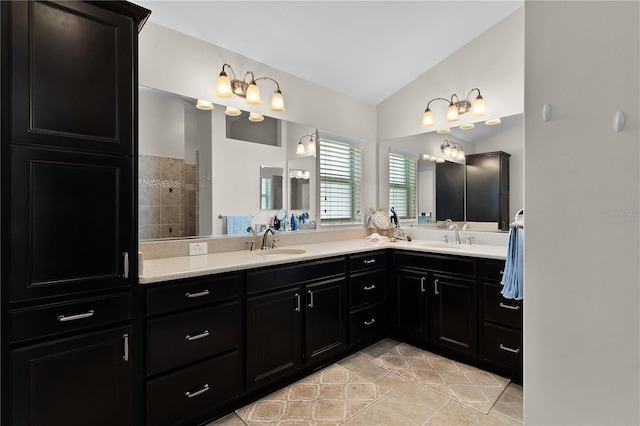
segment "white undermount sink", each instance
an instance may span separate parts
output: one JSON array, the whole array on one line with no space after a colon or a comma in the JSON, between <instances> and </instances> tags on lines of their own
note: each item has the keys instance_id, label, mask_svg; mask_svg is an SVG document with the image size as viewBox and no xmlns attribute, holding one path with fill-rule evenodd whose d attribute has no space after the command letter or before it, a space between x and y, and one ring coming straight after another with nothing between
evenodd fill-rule
<instances>
[{"instance_id":1,"label":"white undermount sink","mask_svg":"<svg viewBox=\"0 0 640 426\"><path fill-rule=\"evenodd\" d=\"M277 256L294 255L298 255L306 253L306 250L302 249L295 249L279 248L275 248L277 249L260 250L255 253L260 256Z\"/></svg>"},{"instance_id":2,"label":"white undermount sink","mask_svg":"<svg viewBox=\"0 0 640 426\"><path fill-rule=\"evenodd\" d=\"M464 250L469 247L468 246L468 245L439 242L426 242L422 244L422 245L426 247L438 248L442 248L458 250Z\"/></svg>"}]
</instances>

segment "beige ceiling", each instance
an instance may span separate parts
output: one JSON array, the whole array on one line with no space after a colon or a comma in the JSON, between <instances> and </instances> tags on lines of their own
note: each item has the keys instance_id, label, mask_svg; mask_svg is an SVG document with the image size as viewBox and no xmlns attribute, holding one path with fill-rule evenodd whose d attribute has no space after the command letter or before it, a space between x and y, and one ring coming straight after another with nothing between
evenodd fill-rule
<instances>
[{"instance_id":1,"label":"beige ceiling","mask_svg":"<svg viewBox=\"0 0 640 426\"><path fill-rule=\"evenodd\" d=\"M286 72L340 92L374 105L378 104L474 38L522 6L522 1L262 1L133 1L153 11L150 21L206 41Z\"/></svg>"}]
</instances>

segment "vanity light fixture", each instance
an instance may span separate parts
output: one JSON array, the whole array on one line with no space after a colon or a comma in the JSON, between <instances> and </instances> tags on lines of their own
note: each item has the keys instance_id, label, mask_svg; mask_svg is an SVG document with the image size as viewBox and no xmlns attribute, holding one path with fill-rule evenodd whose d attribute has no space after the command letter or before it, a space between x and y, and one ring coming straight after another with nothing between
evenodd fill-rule
<instances>
[{"instance_id":1,"label":"vanity light fixture","mask_svg":"<svg viewBox=\"0 0 640 426\"><path fill-rule=\"evenodd\" d=\"M449 140L445 140L441 146L441 150L445 156L449 157L452 159L461 160L465 160L465 155L462 147L459 143Z\"/></svg>"},{"instance_id":2,"label":"vanity light fixture","mask_svg":"<svg viewBox=\"0 0 640 426\"><path fill-rule=\"evenodd\" d=\"M442 100L448 102L449 106L446 113L446 122L453 122L459 120L460 115L470 111L472 116L477 117L484 116L486 113L486 108L484 100L478 88L473 88L464 100L459 100L457 94L452 94L450 99L440 98L442 97L435 98L429 101L423 115L422 123L422 127L429 127L435 125L435 120L430 107L431 102L438 100ZM469 100L469 96L476 90L478 94L473 104Z\"/></svg>"},{"instance_id":3,"label":"vanity light fixture","mask_svg":"<svg viewBox=\"0 0 640 426\"><path fill-rule=\"evenodd\" d=\"M445 160L442 158L440 158L426 154L423 154L422 157L423 160L427 160L438 163L443 163Z\"/></svg>"},{"instance_id":4,"label":"vanity light fixture","mask_svg":"<svg viewBox=\"0 0 640 426\"><path fill-rule=\"evenodd\" d=\"M303 135L300 139L296 151L296 155L304 155L307 153L316 153L316 145L315 134L309 134L307 135ZM309 138L306 150L303 141L305 138Z\"/></svg>"},{"instance_id":5,"label":"vanity light fixture","mask_svg":"<svg viewBox=\"0 0 640 426\"><path fill-rule=\"evenodd\" d=\"M202 110L210 110L214 109L214 106L212 102L200 99L198 99L196 104L196 108Z\"/></svg>"},{"instance_id":6,"label":"vanity light fixture","mask_svg":"<svg viewBox=\"0 0 640 426\"><path fill-rule=\"evenodd\" d=\"M234 95L244 98L246 103L250 105L261 105L260 91L255 81L268 80L273 81L276 85L276 90L273 95L271 101L270 110L276 112L285 112L283 96L277 81L269 77L258 77L257 79L252 71L247 71L241 81L237 79L234 71L230 65L225 63L223 66L216 85L216 96L224 98L230 98ZM230 81L225 71L226 67L230 70L233 77ZM251 78L248 81L247 77Z\"/></svg>"}]
</instances>

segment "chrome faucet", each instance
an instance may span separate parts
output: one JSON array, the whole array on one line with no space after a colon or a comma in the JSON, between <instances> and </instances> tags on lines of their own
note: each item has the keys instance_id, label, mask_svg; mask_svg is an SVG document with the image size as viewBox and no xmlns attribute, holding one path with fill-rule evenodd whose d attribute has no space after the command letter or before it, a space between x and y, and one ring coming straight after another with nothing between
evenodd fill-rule
<instances>
[{"instance_id":1,"label":"chrome faucet","mask_svg":"<svg viewBox=\"0 0 640 426\"><path fill-rule=\"evenodd\" d=\"M453 221L452 220L448 218L449 219L446 219L443 223L443 224L442 228L444 229L448 229L447 225L448 223L452 225L453 225Z\"/></svg>"},{"instance_id":2,"label":"chrome faucet","mask_svg":"<svg viewBox=\"0 0 640 426\"><path fill-rule=\"evenodd\" d=\"M268 241L267 237L268 237L269 232L273 235L275 235L273 228L267 228L264 233L261 248L262 250L266 250L269 248L267 243Z\"/></svg>"},{"instance_id":3,"label":"chrome faucet","mask_svg":"<svg viewBox=\"0 0 640 426\"><path fill-rule=\"evenodd\" d=\"M453 230L454 232L454 237L453 244L461 244L461 243L458 230L457 225L453 224L449 227L449 230Z\"/></svg>"}]
</instances>

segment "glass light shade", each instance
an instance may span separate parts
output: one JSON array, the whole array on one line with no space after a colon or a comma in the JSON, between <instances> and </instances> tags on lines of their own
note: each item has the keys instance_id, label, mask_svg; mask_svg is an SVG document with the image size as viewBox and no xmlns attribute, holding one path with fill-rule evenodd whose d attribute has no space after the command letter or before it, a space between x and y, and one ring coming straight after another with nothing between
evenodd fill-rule
<instances>
[{"instance_id":1,"label":"glass light shade","mask_svg":"<svg viewBox=\"0 0 640 426\"><path fill-rule=\"evenodd\" d=\"M485 125L496 125L501 123L501 119L499 118L496 118L492 119L485 121Z\"/></svg>"},{"instance_id":2,"label":"glass light shade","mask_svg":"<svg viewBox=\"0 0 640 426\"><path fill-rule=\"evenodd\" d=\"M262 114L256 113L251 112L248 119L251 121L256 122L260 122L264 120L264 116Z\"/></svg>"},{"instance_id":3,"label":"glass light shade","mask_svg":"<svg viewBox=\"0 0 640 426\"><path fill-rule=\"evenodd\" d=\"M466 158L464 154L464 151L462 150L460 150L457 155L457 159L460 160L464 160Z\"/></svg>"},{"instance_id":4,"label":"glass light shade","mask_svg":"<svg viewBox=\"0 0 640 426\"><path fill-rule=\"evenodd\" d=\"M446 146L443 152L445 155L449 156L451 154L452 150L450 146Z\"/></svg>"},{"instance_id":5,"label":"glass light shade","mask_svg":"<svg viewBox=\"0 0 640 426\"><path fill-rule=\"evenodd\" d=\"M455 121L459 120L459 115L457 107L456 107L452 102L448 108L446 115L446 121L449 122Z\"/></svg>"},{"instance_id":6,"label":"glass light shade","mask_svg":"<svg viewBox=\"0 0 640 426\"><path fill-rule=\"evenodd\" d=\"M229 116L237 116L241 114L241 110L239 109L228 106L227 106L225 110L225 114Z\"/></svg>"},{"instance_id":7,"label":"glass light shade","mask_svg":"<svg viewBox=\"0 0 640 426\"><path fill-rule=\"evenodd\" d=\"M485 103L482 97L479 95L474 102L472 107L471 114L473 116L477 116L475 117L487 115L486 114L486 108Z\"/></svg>"},{"instance_id":8,"label":"glass light shade","mask_svg":"<svg viewBox=\"0 0 640 426\"><path fill-rule=\"evenodd\" d=\"M315 153L316 149L316 144L315 139L311 138L309 142L308 141L307 149L309 153Z\"/></svg>"},{"instance_id":9,"label":"glass light shade","mask_svg":"<svg viewBox=\"0 0 640 426\"><path fill-rule=\"evenodd\" d=\"M216 88L216 93L215 91L216 96L223 98L231 98L233 95L229 79L225 73L221 73L217 81Z\"/></svg>"},{"instance_id":10,"label":"glass light shade","mask_svg":"<svg viewBox=\"0 0 640 426\"><path fill-rule=\"evenodd\" d=\"M214 107L213 103L210 102L205 100L198 99L197 101L196 108L202 110L210 110L214 109Z\"/></svg>"},{"instance_id":11,"label":"glass light shade","mask_svg":"<svg viewBox=\"0 0 640 426\"><path fill-rule=\"evenodd\" d=\"M305 150L304 146L302 142L299 142L299 143L296 150L296 154L299 155L303 155L305 154Z\"/></svg>"},{"instance_id":12,"label":"glass light shade","mask_svg":"<svg viewBox=\"0 0 640 426\"><path fill-rule=\"evenodd\" d=\"M454 147L454 148L451 149L449 155L453 158L457 158L458 153L458 149Z\"/></svg>"},{"instance_id":13,"label":"glass light shade","mask_svg":"<svg viewBox=\"0 0 640 426\"><path fill-rule=\"evenodd\" d=\"M438 128L437 133L442 134L446 134L450 132L451 131L450 128L442 128L444 129L439 129Z\"/></svg>"},{"instance_id":14,"label":"glass light shade","mask_svg":"<svg viewBox=\"0 0 640 426\"><path fill-rule=\"evenodd\" d=\"M278 90L273 94L271 101L270 110L276 112L284 112L285 110L284 101L282 93Z\"/></svg>"},{"instance_id":15,"label":"glass light shade","mask_svg":"<svg viewBox=\"0 0 640 426\"><path fill-rule=\"evenodd\" d=\"M436 163L443 163L446 161L442 158L438 158L434 161L436 161Z\"/></svg>"},{"instance_id":16,"label":"glass light shade","mask_svg":"<svg viewBox=\"0 0 640 426\"><path fill-rule=\"evenodd\" d=\"M246 103L252 105L260 105L261 103L260 94L258 86L253 82L248 86L246 94Z\"/></svg>"},{"instance_id":17,"label":"glass light shade","mask_svg":"<svg viewBox=\"0 0 640 426\"><path fill-rule=\"evenodd\" d=\"M469 130L474 128L476 126L472 123L468 123L470 124L461 125L460 128L460 129L465 130Z\"/></svg>"},{"instance_id":18,"label":"glass light shade","mask_svg":"<svg viewBox=\"0 0 640 426\"><path fill-rule=\"evenodd\" d=\"M434 117L432 111L428 108L424 113L422 121L422 127L426 127L433 126L435 123Z\"/></svg>"}]
</instances>

